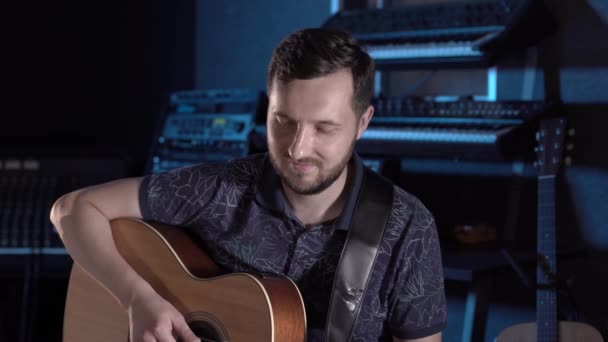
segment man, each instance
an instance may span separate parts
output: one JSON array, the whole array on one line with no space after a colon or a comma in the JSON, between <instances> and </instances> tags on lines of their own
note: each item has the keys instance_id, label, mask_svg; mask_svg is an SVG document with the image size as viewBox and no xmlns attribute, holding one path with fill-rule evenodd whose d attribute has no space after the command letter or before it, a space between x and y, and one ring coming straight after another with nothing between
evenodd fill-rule
<instances>
[{"instance_id":1,"label":"man","mask_svg":"<svg viewBox=\"0 0 608 342\"><path fill-rule=\"evenodd\" d=\"M209 254L222 266L231 271L279 274L291 277L301 290L306 308L309 341L323 341L325 334L325 324L335 271L351 221L357 195L361 186L363 169L361 160L353 150L355 142L362 135L373 115L371 102L374 66L369 56L347 34L319 29L308 29L293 33L280 43L273 53L267 76L269 103L267 118L268 154L259 154L221 164L202 164L138 178L121 180L88 188L62 196L53 207L51 217L73 259L110 290L129 314L133 341L175 341L174 335L189 341L196 340L180 313L154 291L117 253L110 230L109 220L120 217L137 217L185 227L199 236ZM447 317L438 237L432 216L419 200L395 186L392 210L352 334L352 341L439 341Z\"/></svg>"}]
</instances>

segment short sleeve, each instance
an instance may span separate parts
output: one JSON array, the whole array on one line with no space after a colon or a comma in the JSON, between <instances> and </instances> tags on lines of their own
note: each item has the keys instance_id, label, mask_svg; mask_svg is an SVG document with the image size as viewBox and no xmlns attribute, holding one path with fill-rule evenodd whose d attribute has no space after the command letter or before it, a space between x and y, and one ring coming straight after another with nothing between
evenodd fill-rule
<instances>
[{"instance_id":1,"label":"short sleeve","mask_svg":"<svg viewBox=\"0 0 608 342\"><path fill-rule=\"evenodd\" d=\"M199 165L180 168L145 176L141 183L139 191L139 202L142 215L144 220L155 221L177 226L186 225L196 217L217 192L219 179L220 166L215 164L209 165Z\"/></svg>"},{"instance_id":2,"label":"short sleeve","mask_svg":"<svg viewBox=\"0 0 608 342\"><path fill-rule=\"evenodd\" d=\"M435 220L432 215L423 204L417 201L417 206L406 228L404 244L400 254L400 268L397 275L395 287L390 300L391 306L388 319L392 335L401 339L414 339L432 335L443 330L446 324L447 312L441 254Z\"/></svg>"}]
</instances>

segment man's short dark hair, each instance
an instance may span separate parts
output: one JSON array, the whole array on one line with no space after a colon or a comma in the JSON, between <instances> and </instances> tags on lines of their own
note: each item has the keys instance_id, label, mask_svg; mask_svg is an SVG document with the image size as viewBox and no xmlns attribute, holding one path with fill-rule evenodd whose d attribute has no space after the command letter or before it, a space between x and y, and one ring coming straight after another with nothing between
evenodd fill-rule
<instances>
[{"instance_id":1,"label":"man's short dark hair","mask_svg":"<svg viewBox=\"0 0 608 342\"><path fill-rule=\"evenodd\" d=\"M298 30L287 37L274 49L268 69L267 78L267 89L270 93L275 77L282 82L288 82L297 79L311 79L327 75L342 69L347 68L351 70L353 81L353 90L352 107L356 114L361 115L370 104L373 91L374 71L374 63L370 56L365 52L352 36L345 32L316 28Z\"/></svg>"}]
</instances>

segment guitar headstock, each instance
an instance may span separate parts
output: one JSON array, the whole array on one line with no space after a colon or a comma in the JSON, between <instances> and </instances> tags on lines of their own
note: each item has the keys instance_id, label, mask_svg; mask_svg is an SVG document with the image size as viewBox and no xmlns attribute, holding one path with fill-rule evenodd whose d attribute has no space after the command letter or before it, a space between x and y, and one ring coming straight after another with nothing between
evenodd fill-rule
<instances>
[{"instance_id":1,"label":"guitar headstock","mask_svg":"<svg viewBox=\"0 0 608 342\"><path fill-rule=\"evenodd\" d=\"M567 131L565 118L541 119L539 131L536 134L537 145L535 149L536 155L536 164L540 176L554 175L558 173L562 165L562 159L568 167L571 162L571 158L568 154L573 150L573 146L569 141L568 137L574 135L573 129Z\"/></svg>"}]
</instances>

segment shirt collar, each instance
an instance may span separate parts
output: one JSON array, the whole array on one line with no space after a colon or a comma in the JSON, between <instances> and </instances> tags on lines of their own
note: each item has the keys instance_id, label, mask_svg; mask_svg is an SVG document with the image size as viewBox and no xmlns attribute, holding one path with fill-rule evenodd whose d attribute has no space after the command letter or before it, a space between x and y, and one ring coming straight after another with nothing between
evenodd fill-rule
<instances>
[{"instance_id":1,"label":"shirt collar","mask_svg":"<svg viewBox=\"0 0 608 342\"><path fill-rule=\"evenodd\" d=\"M281 181L272 164L268 152L264 159L263 170L258 185L258 190L256 194L256 199L258 203L267 209L281 213L292 219L296 219L282 191ZM350 226L352 216L357 200L363 177L363 164L361 159L355 151L352 156L349 162L353 171L350 182L347 183L347 197L342 211L335 221L335 228L341 230L348 230Z\"/></svg>"}]
</instances>

